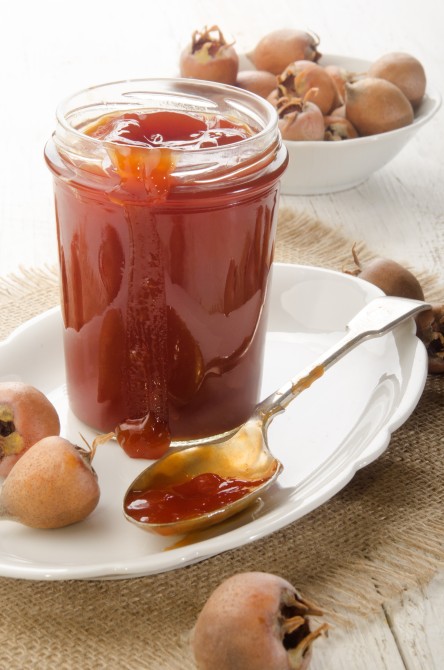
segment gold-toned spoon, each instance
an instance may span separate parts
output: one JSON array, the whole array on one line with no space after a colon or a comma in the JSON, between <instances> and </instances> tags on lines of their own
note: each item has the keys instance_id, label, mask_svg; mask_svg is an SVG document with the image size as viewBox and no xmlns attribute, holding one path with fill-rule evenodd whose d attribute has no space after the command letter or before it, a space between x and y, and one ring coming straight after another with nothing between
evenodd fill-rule
<instances>
[{"instance_id":1,"label":"gold-toned spoon","mask_svg":"<svg viewBox=\"0 0 444 670\"><path fill-rule=\"evenodd\" d=\"M430 307L426 302L385 296L371 301L349 322L345 336L325 352L319 359L282 387L257 405L251 418L230 436L215 441L174 450L149 466L131 484L124 497L124 513L127 519L142 529L165 535L183 534L202 529L224 520L246 508L274 483L282 470L282 465L270 452L267 441L267 429L274 417L285 410L288 404L335 363L364 340L385 334L407 319Z\"/></svg>"}]
</instances>

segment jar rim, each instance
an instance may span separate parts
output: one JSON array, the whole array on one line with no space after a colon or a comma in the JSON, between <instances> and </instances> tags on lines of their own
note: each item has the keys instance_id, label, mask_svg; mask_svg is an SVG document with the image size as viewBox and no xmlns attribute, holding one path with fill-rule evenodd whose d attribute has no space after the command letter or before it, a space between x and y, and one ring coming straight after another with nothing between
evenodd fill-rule
<instances>
[{"instance_id":1,"label":"jar rim","mask_svg":"<svg viewBox=\"0 0 444 670\"><path fill-rule=\"evenodd\" d=\"M227 150L236 151L240 145L245 149L253 143L263 143L270 136L270 142L275 141L275 136L278 131L278 119L276 109L266 99L239 87L210 81L176 77L122 79L91 86L80 90L62 99L56 110L56 120L62 129L83 142L92 142L91 146L113 145L118 143L111 140L105 140L88 135L72 123L73 113L79 113L83 110L102 107L102 112L94 116L93 120L119 109L119 105L126 104L128 111L143 107L145 101L145 109L149 107L147 95L156 98L159 103L162 95L177 99L177 108L173 105L167 106L172 111L189 111L195 105L195 112L206 103L211 105L211 95L220 97L226 103L231 103L233 110L245 115L247 111L254 116L255 121L260 124L257 133L255 125L253 135L220 147L201 147L190 149L194 154L206 155L215 151ZM125 89L118 94L123 98L128 97L129 101L123 100L107 101L103 98L94 101L94 96L111 92L117 92L119 88ZM176 147L173 152L191 152L189 147ZM77 99L80 103L83 97L86 101L80 106L71 108ZM188 101L188 107L184 102L185 97ZM213 111L218 112L215 105ZM147 145L147 151L151 148Z\"/></svg>"}]
</instances>

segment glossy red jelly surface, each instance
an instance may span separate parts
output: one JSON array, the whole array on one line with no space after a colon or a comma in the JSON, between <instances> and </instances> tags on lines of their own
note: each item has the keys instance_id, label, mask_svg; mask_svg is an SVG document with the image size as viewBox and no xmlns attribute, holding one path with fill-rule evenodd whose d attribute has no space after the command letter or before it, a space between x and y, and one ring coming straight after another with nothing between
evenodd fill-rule
<instances>
[{"instance_id":1,"label":"glossy red jelly surface","mask_svg":"<svg viewBox=\"0 0 444 670\"><path fill-rule=\"evenodd\" d=\"M62 287L67 384L71 408L82 421L105 433L120 425L122 442L130 455L151 458L164 453L171 439L188 440L223 433L246 421L259 397L266 320L267 286L272 262L278 198L277 180L284 162L264 168L246 184L231 186L230 176L213 188L201 189L190 177L185 188L176 182L175 171L175 149L196 151L238 142L255 133L253 129L220 117L196 117L178 112L145 112L106 115L83 131L90 137L108 143L109 165L53 168Z\"/></svg>"},{"instance_id":2,"label":"glossy red jelly surface","mask_svg":"<svg viewBox=\"0 0 444 670\"><path fill-rule=\"evenodd\" d=\"M234 478L224 478L214 473L203 473L183 482L174 484L163 488L153 488L143 491L132 491L125 500L125 512L134 519L139 522L155 524L160 523L170 523L197 517L219 509L244 497L266 480L251 481Z\"/></svg>"},{"instance_id":3,"label":"glossy red jelly surface","mask_svg":"<svg viewBox=\"0 0 444 670\"><path fill-rule=\"evenodd\" d=\"M143 112L114 113L103 117L87 129L87 134L92 137L107 141L136 146L159 148L187 149L191 150L224 146L247 138L255 134L249 127L219 116L194 115L171 111L149 111Z\"/></svg>"}]
</instances>

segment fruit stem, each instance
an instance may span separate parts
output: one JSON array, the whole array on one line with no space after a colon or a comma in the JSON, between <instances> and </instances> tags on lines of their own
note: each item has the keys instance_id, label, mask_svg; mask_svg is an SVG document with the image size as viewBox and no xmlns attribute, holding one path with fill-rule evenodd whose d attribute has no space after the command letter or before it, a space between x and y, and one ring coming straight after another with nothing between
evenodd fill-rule
<instances>
[{"instance_id":1,"label":"fruit stem","mask_svg":"<svg viewBox=\"0 0 444 670\"><path fill-rule=\"evenodd\" d=\"M319 616L323 616L324 613L317 605L303 597L300 593L296 592L294 595L294 601L293 606L303 611L304 616L309 615Z\"/></svg>"},{"instance_id":2,"label":"fruit stem","mask_svg":"<svg viewBox=\"0 0 444 670\"><path fill-rule=\"evenodd\" d=\"M89 444L85 437L80 433L79 434L81 438L87 447L87 450L81 449L83 456L91 463L95 455L98 446L116 437L114 432L110 432L106 434L100 434L94 438L92 444Z\"/></svg>"},{"instance_id":3,"label":"fruit stem","mask_svg":"<svg viewBox=\"0 0 444 670\"><path fill-rule=\"evenodd\" d=\"M288 650L288 654L290 658L292 663L291 667L296 669L299 668L303 658L314 641L316 639L321 635L327 633L329 626L327 623L322 623L315 631L311 632L300 641L295 648Z\"/></svg>"},{"instance_id":4,"label":"fruit stem","mask_svg":"<svg viewBox=\"0 0 444 670\"><path fill-rule=\"evenodd\" d=\"M296 615L296 616L286 619L282 626L282 629L285 635L295 631L306 623L306 619L300 615Z\"/></svg>"},{"instance_id":5,"label":"fruit stem","mask_svg":"<svg viewBox=\"0 0 444 670\"><path fill-rule=\"evenodd\" d=\"M232 43L228 44L225 39L220 28L216 25L214 25L209 28L205 26L204 31L194 31L192 36L191 55L205 49L210 56L215 56L218 51L223 48L232 45Z\"/></svg>"}]
</instances>

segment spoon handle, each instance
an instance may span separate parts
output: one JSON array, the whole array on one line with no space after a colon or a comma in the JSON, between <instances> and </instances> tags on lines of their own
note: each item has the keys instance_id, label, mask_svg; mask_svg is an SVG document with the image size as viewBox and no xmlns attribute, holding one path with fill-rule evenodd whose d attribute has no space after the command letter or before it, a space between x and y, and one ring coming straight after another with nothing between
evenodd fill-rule
<instances>
[{"instance_id":1,"label":"spoon handle","mask_svg":"<svg viewBox=\"0 0 444 670\"><path fill-rule=\"evenodd\" d=\"M323 375L325 371L358 345L365 340L381 336L392 330L399 324L420 312L430 308L429 304L420 301L402 298L384 296L371 301L353 317L346 327L346 333L341 339L329 348L316 360L283 386L259 403L256 409L256 414L269 423L276 414L282 412L292 400L298 396L300 392L310 387L312 383Z\"/></svg>"}]
</instances>

